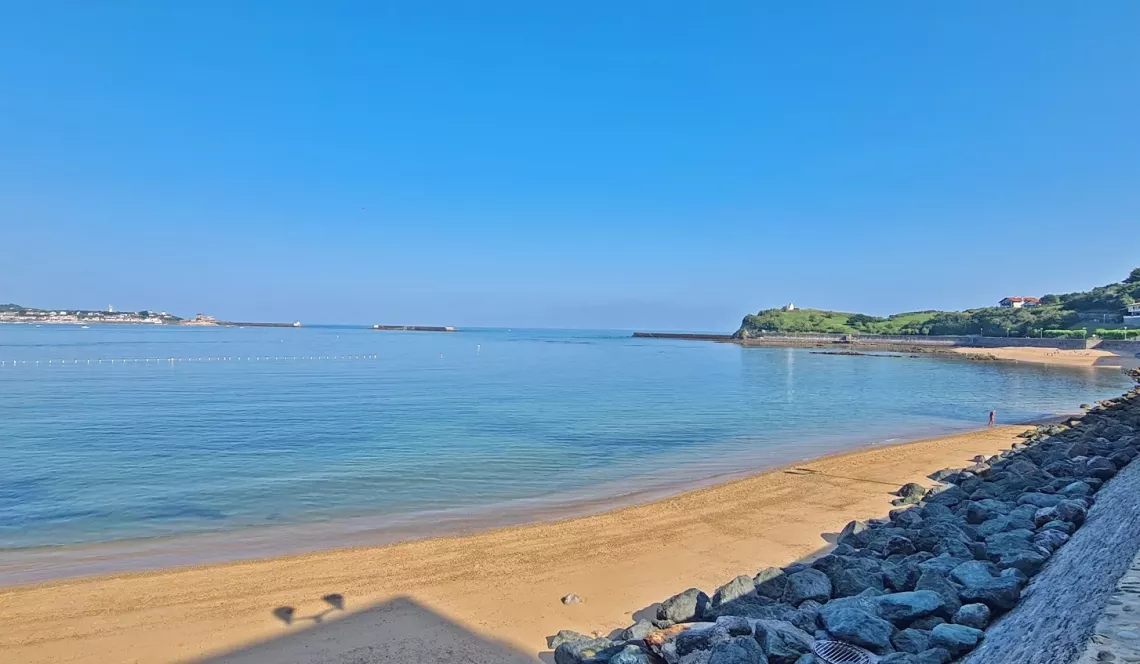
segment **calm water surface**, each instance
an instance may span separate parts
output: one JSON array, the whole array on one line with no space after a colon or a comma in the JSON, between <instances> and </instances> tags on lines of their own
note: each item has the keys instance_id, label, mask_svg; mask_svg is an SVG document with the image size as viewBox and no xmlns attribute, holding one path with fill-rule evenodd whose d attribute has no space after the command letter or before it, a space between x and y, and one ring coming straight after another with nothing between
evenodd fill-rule
<instances>
[{"instance_id":1,"label":"calm water surface","mask_svg":"<svg viewBox=\"0 0 1140 664\"><path fill-rule=\"evenodd\" d=\"M632 339L627 332L480 330L446 334L340 329L4 326L0 331L0 550L130 540L283 524L333 523L365 518L374 525L551 504L677 486L716 475L744 471L874 442L975 428L993 407L1006 423L1075 410L1078 404L1118 395L1127 386L1123 376L1111 370L1073 370L928 359L820 355L804 349L745 348L721 344Z\"/></svg>"}]
</instances>

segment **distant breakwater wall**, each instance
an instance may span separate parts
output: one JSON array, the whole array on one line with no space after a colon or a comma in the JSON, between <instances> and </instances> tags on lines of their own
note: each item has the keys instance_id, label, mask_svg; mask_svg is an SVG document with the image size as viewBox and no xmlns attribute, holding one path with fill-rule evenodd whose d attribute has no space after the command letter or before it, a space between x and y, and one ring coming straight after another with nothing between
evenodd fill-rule
<instances>
[{"instance_id":1,"label":"distant breakwater wall","mask_svg":"<svg viewBox=\"0 0 1140 664\"><path fill-rule=\"evenodd\" d=\"M429 326L407 325L374 325L372 329L382 331L409 331L432 332L454 332L458 331L455 327L449 326Z\"/></svg>"}]
</instances>

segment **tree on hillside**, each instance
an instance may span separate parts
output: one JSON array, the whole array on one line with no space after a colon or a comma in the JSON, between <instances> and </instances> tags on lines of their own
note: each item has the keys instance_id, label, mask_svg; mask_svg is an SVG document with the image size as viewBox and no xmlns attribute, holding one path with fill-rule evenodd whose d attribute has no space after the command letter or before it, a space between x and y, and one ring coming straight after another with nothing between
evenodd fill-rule
<instances>
[{"instance_id":1,"label":"tree on hillside","mask_svg":"<svg viewBox=\"0 0 1140 664\"><path fill-rule=\"evenodd\" d=\"M1061 303L1060 297L1054 294L1046 294L1040 298L1040 304L1048 306L1049 305L1056 305Z\"/></svg>"},{"instance_id":2,"label":"tree on hillside","mask_svg":"<svg viewBox=\"0 0 1140 664\"><path fill-rule=\"evenodd\" d=\"M1132 270L1129 275L1124 281L1126 283L1140 283L1140 267L1139 267Z\"/></svg>"}]
</instances>

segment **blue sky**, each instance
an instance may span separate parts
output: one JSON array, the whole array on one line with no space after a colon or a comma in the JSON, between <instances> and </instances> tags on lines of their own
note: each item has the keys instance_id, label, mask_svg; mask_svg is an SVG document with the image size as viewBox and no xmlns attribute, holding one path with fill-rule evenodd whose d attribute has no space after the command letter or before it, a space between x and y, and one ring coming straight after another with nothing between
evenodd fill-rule
<instances>
[{"instance_id":1,"label":"blue sky","mask_svg":"<svg viewBox=\"0 0 1140 664\"><path fill-rule=\"evenodd\" d=\"M1140 2L631 2L60 2L0 2L0 300L40 306L146 308L233 318L330 322L730 330L746 312L786 303L876 313L985 305L1003 296L1075 290L1120 279L1140 263Z\"/></svg>"}]
</instances>

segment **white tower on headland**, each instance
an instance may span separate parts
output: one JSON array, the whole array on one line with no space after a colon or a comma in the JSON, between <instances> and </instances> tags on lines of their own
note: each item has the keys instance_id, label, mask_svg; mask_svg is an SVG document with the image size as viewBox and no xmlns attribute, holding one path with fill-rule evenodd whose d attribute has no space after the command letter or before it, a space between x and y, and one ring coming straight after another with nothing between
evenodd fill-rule
<instances>
[{"instance_id":1,"label":"white tower on headland","mask_svg":"<svg viewBox=\"0 0 1140 664\"><path fill-rule=\"evenodd\" d=\"M112 305L108 305L108 313L114 313L114 306Z\"/></svg>"},{"instance_id":2,"label":"white tower on headland","mask_svg":"<svg viewBox=\"0 0 1140 664\"><path fill-rule=\"evenodd\" d=\"M790 303L784 306L783 309L785 311L794 311L796 308L794 304L795 303Z\"/></svg>"}]
</instances>

